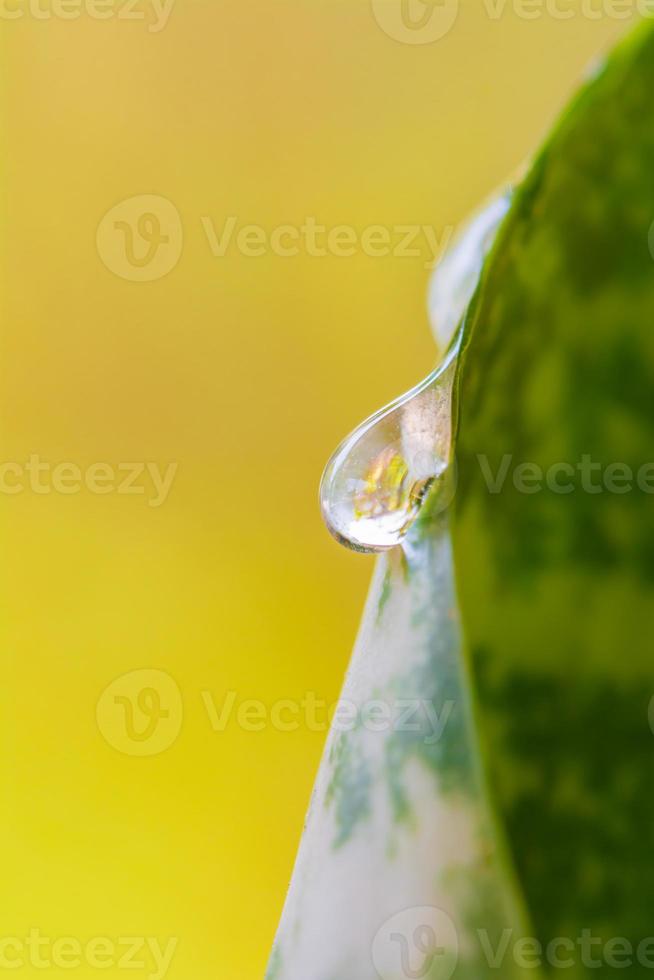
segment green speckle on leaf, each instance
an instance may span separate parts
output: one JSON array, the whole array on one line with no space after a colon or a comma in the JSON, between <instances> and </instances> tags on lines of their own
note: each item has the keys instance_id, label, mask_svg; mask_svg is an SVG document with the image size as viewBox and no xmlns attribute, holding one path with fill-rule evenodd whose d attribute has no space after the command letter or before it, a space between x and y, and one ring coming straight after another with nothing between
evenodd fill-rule
<instances>
[{"instance_id":1,"label":"green speckle on leaf","mask_svg":"<svg viewBox=\"0 0 654 980\"><path fill-rule=\"evenodd\" d=\"M333 806L335 810L337 833L332 845L337 848L344 844L351 836L356 828L370 813L371 772L357 741L355 732L341 732L333 746L330 755L332 773L325 800L327 807Z\"/></svg>"}]
</instances>

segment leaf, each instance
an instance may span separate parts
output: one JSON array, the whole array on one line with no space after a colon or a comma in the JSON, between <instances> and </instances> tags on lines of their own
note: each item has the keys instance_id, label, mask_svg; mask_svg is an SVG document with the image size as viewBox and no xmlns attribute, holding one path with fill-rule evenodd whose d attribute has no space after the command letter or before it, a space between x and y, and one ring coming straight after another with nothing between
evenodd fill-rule
<instances>
[{"instance_id":1,"label":"leaf","mask_svg":"<svg viewBox=\"0 0 654 980\"><path fill-rule=\"evenodd\" d=\"M635 948L654 932L654 739L647 720L654 681L654 269L649 239L654 207L654 34L649 28L628 39L572 106L519 190L467 319L462 363L458 441L459 487L453 517L455 562L462 617L478 690L492 786L526 901L539 937L546 942L559 935L576 940L586 928L603 941L625 936ZM508 456L511 463L501 493L489 492L482 465L496 473ZM536 465L527 493L515 471L522 462ZM647 490L638 486L636 473L649 462ZM633 472L632 489L626 492L625 471L610 464L626 464ZM630 975L646 976L648 968L635 957ZM608 976L612 967L604 960L593 975ZM603 960L597 943L592 958Z\"/></svg>"},{"instance_id":2,"label":"leaf","mask_svg":"<svg viewBox=\"0 0 654 980\"><path fill-rule=\"evenodd\" d=\"M267 980L391 980L406 976L445 980L455 971L460 980L478 980L495 975L486 962L475 931L483 928L488 947L496 952L507 929L524 935L524 919L486 802L485 789L478 762L468 683L461 657L459 625L455 605L450 545L445 526L418 528L403 547L380 558L334 726L330 732ZM522 976L510 960L503 960L503 976L509 980Z\"/></svg>"},{"instance_id":3,"label":"leaf","mask_svg":"<svg viewBox=\"0 0 654 980\"><path fill-rule=\"evenodd\" d=\"M269 971L268 980L397 980L408 977L514 980L566 965L567 977L605 976L630 954L631 975L645 976L651 927L654 739L648 726L654 611L653 465L647 490L589 492L590 464L626 463L637 471L654 456L654 267L648 241L654 206L654 32L640 32L620 47L570 108L515 195L466 311L495 222L476 224L441 272L433 305L441 317L441 338L464 316L463 350L458 367L458 490L448 514L432 516L429 505L403 545L380 558L343 694L349 730L340 714L330 733ZM419 712L419 727L407 731L397 707L408 702ZM578 480L569 493L554 482L570 475Z\"/></svg>"}]
</instances>

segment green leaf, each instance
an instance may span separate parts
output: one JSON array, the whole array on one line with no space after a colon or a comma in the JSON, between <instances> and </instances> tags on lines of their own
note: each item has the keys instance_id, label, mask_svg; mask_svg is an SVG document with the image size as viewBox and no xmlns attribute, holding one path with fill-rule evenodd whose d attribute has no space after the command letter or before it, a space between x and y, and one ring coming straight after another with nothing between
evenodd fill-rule
<instances>
[{"instance_id":1,"label":"green leaf","mask_svg":"<svg viewBox=\"0 0 654 980\"><path fill-rule=\"evenodd\" d=\"M334 726L330 732L267 980L394 980L413 975L431 980L483 980L498 975L487 963L477 930L493 953L501 946L504 929L523 936L527 925L488 805L480 767L454 594L450 543L443 523L417 529L402 548L380 558ZM523 977L509 956L503 963L503 980Z\"/></svg>"},{"instance_id":2,"label":"green leaf","mask_svg":"<svg viewBox=\"0 0 654 980\"><path fill-rule=\"evenodd\" d=\"M649 244L654 208L654 34L648 28L623 43L566 114L517 195L467 319L462 363L458 443L459 486L453 518L455 562L462 617L478 692L492 788L533 924L543 942L560 935L576 940L586 928L603 940L625 936L634 947L654 933L654 740L647 718L654 685L654 468L641 469L654 459L654 265ZM502 491L491 493L485 476L496 472L511 457ZM522 463L536 464L527 493L515 468ZM635 960L629 976L646 976L654 964L650 950L648 966ZM632 488L625 492L627 470L606 468L622 462L633 472ZM592 973L601 978L613 972L605 959ZM592 958L602 960L599 944L594 946Z\"/></svg>"},{"instance_id":3,"label":"green leaf","mask_svg":"<svg viewBox=\"0 0 654 980\"><path fill-rule=\"evenodd\" d=\"M654 965L651 912L654 905L654 740L647 717L654 679L654 464L654 402L654 263L650 250L654 194L654 31L636 33L613 54L568 110L513 199L479 279L483 255L506 205L490 207L440 272L436 298L441 340L463 316L463 338L456 385L458 489L447 515L429 516L440 507L433 498L403 544L380 559L342 696L350 707L330 732L268 976L270 980L396 980L412 976L438 980L515 980L565 967L568 978L603 977L629 965L629 976L647 976ZM398 718L398 707L408 702L418 709L418 726L408 730ZM391 710L391 724L370 727L371 702ZM633 471L633 487L624 492L627 471L613 464L623 464Z\"/></svg>"}]
</instances>

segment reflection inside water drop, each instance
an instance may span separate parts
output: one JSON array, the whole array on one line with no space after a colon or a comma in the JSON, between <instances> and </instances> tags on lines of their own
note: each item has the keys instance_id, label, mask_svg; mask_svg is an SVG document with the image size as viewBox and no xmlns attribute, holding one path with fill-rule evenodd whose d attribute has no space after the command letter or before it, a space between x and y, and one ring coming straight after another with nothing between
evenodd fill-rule
<instances>
[{"instance_id":1,"label":"reflection inside water drop","mask_svg":"<svg viewBox=\"0 0 654 980\"><path fill-rule=\"evenodd\" d=\"M324 518L331 533L342 543L358 551L370 552L387 550L399 544L417 517L427 494L445 492L452 451L452 395L459 344L455 342L442 364L420 384L364 422L340 445L328 464L321 483L321 505Z\"/></svg>"}]
</instances>

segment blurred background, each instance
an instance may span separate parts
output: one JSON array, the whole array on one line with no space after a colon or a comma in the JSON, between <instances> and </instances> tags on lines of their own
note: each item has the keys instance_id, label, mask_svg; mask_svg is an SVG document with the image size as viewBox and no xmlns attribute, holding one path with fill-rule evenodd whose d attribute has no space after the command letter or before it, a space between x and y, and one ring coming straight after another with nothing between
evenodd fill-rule
<instances>
[{"instance_id":1,"label":"blurred background","mask_svg":"<svg viewBox=\"0 0 654 980\"><path fill-rule=\"evenodd\" d=\"M625 29L637 2L479 0L430 6L396 0L250 0L4 0L0 13L2 89L2 444L0 476L3 629L0 965L22 975L123 976L200 980L262 977L279 916L325 735L327 707L337 699L373 564L336 546L321 524L316 493L323 464L339 440L360 420L427 374L437 356L424 311L429 268L460 222L531 154L591 60Z\"/></svg>"}]
</instances>

